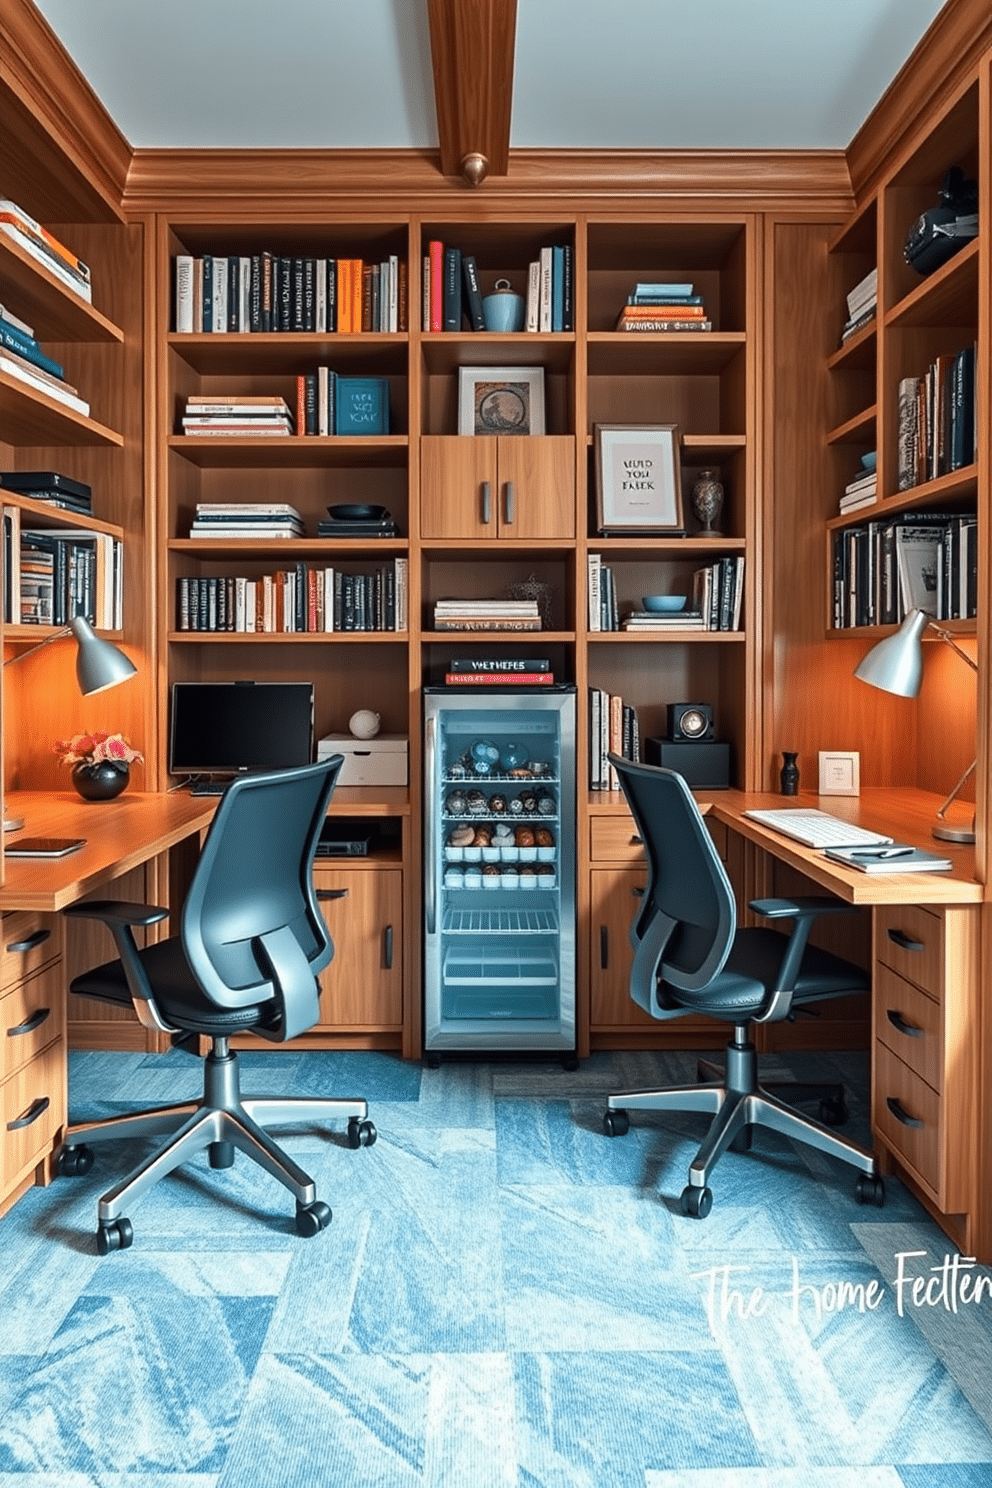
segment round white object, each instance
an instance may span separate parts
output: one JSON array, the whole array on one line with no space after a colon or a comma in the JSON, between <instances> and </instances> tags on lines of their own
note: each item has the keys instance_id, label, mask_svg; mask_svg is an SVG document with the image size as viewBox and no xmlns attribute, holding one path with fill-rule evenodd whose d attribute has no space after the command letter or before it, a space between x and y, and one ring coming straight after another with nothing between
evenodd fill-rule
<instances>
[{"instance_id":1,"label":"round white object","mask_svg":"<svg viewBox=\"0 0 992 1488\"><path fill-rule=\"evenodd\" d=\"M379 732L381 721L380 715L370 710L364 709L355 712L349 720L349 729L354 737L365 740L375 737Z\"/></svg>"}]
</instances>

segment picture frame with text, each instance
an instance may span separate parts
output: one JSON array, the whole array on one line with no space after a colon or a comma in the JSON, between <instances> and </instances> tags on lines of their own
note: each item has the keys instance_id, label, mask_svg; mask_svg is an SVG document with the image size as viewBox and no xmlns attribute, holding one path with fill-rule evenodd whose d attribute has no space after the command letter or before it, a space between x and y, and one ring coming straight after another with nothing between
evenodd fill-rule
<instances>
[{"instance_id":1,"label":"picture frame with text","mask_svg":"<svg viewBox=\"0 0 992 1488\"><path fill-rule=\"evenodd\" d=\"M598 531L600 535L655 534L684 536L679 427L674 424L646 425L596 424L594 428Z\"/></svg>"}]
</instances>

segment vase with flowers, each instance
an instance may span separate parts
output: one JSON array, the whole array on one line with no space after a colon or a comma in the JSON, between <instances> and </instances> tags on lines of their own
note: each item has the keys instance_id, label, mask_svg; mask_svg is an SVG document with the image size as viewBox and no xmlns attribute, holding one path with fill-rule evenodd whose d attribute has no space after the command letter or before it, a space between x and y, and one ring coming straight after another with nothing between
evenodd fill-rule
<instances>
[{"instance_id":1,"label":"vase with flowers","mask_svg":"<svg viewBox=\"0 0 992 1488\"><path fill-rule=\"evenodd\" d=\"M57 741L53 749L61 762L72 766L72 782L78 794L86 801L107 801L115 798L125 790L129 781L131 763L144 761L142 754L133 748L123 735L94 731L77 734L67 740Z\"/></svg>"}]
</instances>

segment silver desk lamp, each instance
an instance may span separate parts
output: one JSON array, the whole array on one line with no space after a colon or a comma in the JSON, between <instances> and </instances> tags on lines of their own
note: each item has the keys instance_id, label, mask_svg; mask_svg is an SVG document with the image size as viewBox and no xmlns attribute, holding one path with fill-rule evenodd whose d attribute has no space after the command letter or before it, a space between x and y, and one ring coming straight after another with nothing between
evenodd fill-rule
<instances>
[{"instance_id":1,"label":"silver desk lamp","mask_svg":"<svg viewBox=\"0 0 992 1488\"><path fill-rule=\"evenodd\" d=\"M937 624L922 610L914 609L909 612L897 631L876 644L865 656L854 672L855 677L875 687L898 696L916 697L920 689L923 672L922 637L929 629L945 642L977 673L977 664L955 641L952 635ZM947 811L974 770L977 762L973 760L936 813L938 820L932 829L934 838L955 843L973 843L975 839L974 821L970 828L947 825L944 819Z\"/></svg>"},{"instance_id":2,"label":"silver desk lamp","mask_svg":"<svg viewBox=\"0 0 992 1488\"><path fill-rule=\"evenodd\" d=\"M74 636L77 642L76 675L80 694L87 696L112 688L136 674L136 668L123 652L111 643L98 636L85 618L77 615L67 626L56 631L35 645L3 662L5 667L22 660L51 643L70 635ZM23 825L23 819L5 818L2 825L5 832L19 830Z\"/></svg>"}]
</instances>

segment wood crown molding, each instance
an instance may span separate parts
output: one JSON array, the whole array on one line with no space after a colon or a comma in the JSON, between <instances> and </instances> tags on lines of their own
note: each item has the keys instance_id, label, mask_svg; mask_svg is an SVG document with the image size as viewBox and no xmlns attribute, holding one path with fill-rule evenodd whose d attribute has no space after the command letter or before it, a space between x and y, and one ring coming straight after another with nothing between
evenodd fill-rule
<instances>
[{"instance_id":1,"label":"wood crown molding","mask_svg":"<svg viewBox=\"0 0 992 1488\"><path fill-rule=\"evenodd\" d=\"M124 193L125 212L166 211L186 215L236 210L310 215L348 210L428 214L438 211L468 213L506 208L553 207L564 212L591 211L615 204L646 205L664 202L670 211L689 201L738 210L776 210L848 214L853 200L844 151L690 150L669 151L511 150L506 177L471 188L460 178L440 175L436 151L356 150L135 150Z\"/></svg>"},{"instance_id":2,"label":"wood crown molding","mask_svg":"<svg viewBox=\"0 0 992 1488\"><path fill-rule=\"evenodd\" d=\"M447 176L464 174L463 162L470 154L483 157L486 176L504 177L508 169L517 0L427 0L436 111L442 173Z\"/></svg>"},{"instance_id":3,"label":"wood crown molding","mask_svg":"<svg viewBox=\"0 0 992 1488\"><path fill-rule=\"evenodd\" d=\"M911 152L920 133L937 111L976 73L983 55L992 45L992 7L987 0L949 0L894 79L848 147L846 154L853 188L858 202L871 193L902 157Z\"/></svg>"},{"instance_id":4,"label":"wood crown molding","mask_svg":"<svg viewBox=\"0 0 992 1488\"><path fill-rule=\"evenodd\" d=\"M0 0L0 104L3 120L0 156L8 191L10 174L16 180L25 167L17 157L27 142L41 161L61 162L54 172L59 194L51 206L76 214L84 220L121 220L121 202L132 150L42 15L29 0Z\"/></svg>"}]
</instances>

